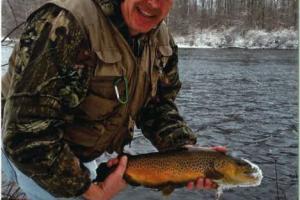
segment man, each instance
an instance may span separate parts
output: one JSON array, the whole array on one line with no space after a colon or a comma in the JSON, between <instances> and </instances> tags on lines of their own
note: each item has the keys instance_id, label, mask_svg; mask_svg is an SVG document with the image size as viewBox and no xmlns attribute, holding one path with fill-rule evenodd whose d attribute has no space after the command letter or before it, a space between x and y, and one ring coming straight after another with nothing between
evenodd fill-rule
<instances>
[{"instance_id":1,"label":"man","mask_svg":"<svg viewBox=\"0 0 300 200\"><path fill-rule=\"evenodd\" d=\"M168 149L196 143L196 138L179 114L174 102L181 85L177 71L177 48L163 21L172 7L173 0L55 0L44 5L29 17L24 31L10 59L10 73L5 78L3 94L6 98L4 113L4 149L9 158L18 169L55 197L73 197L82 195L86 199L110 199L126 186L122 176L126 167L127 158L109 160L108 166L118 165L115 171L102 183L92 182L91 174L85 163L93 160L106 151L121 153L124 146L131 141L135 123L158 150ZM210 180L199 179L196 183L189 183L187 188L209 188L216 187Z\"/></svg>"}]
</instances>

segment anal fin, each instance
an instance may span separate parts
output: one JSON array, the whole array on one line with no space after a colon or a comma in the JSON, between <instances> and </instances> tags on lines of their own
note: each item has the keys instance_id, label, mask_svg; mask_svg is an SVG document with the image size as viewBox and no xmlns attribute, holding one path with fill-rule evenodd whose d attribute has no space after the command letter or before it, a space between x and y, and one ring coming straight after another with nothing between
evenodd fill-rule
<instances>
[{"instance_id":1,"label":"anal fin","mask_svg":"<svg viewBox=\"0 0 300 200\"><path fill-rule=\"evenodd\" d=\"M166 196L170 195L174 190L174 187L173 187L169 185L168 186L164 186L161 190L163 195Z\"/></svg>"}]
</instances>

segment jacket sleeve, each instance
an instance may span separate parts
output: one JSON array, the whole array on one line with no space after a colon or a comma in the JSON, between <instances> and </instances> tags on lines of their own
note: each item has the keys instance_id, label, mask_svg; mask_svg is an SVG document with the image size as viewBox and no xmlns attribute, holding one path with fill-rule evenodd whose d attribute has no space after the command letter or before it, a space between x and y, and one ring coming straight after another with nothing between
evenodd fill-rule
<instances>
[{"instance_id":1,"label":"jacket sleeve","mask_svg":"<svg viewBox=\"0 0 300 200\"><path fill-rule=\"evenodd\" d=\"M4 110L4 136L3 140L5 152L19 170L31 178L48 192L57 197L69 197L81 195L88 188L91 183L88 169L84 167L80 161L74 154L63 140L64 130L64 126L71 118L68 113L82 101L86 94L88 79L90 71L84 64L77 63L77 58L81 51L88 51L87 42L83 32L72 16L67 12L55 6L48 6L47 8L41 9L28 20L24 31L20 39L20 44L13 59L15 66L13 66L13 75Z\"/></svg>"},{"instance_id":2,"label":"jacket sleeve","mask_svg":"<svg viewBox=\"0 0 300 200\"><path fill-rule=\"evenodd\" d=\"M181 87L181 83L179 79L177 64L178 64L178 49L172 37L171 36L170 44L173 50L173 54L168 60L166 65L163 69L162 74L159 79L158 84L158 89L156 97L151 100L142 110L139 115L137 124L141 129L146 138L148 138L152 143L158 150L170 149L182 146L186 144L196 144L196 138L191 129L187 125L183 118L180 115L176 106L174 102L177 95Z\"/></svg>"}]
</instances>

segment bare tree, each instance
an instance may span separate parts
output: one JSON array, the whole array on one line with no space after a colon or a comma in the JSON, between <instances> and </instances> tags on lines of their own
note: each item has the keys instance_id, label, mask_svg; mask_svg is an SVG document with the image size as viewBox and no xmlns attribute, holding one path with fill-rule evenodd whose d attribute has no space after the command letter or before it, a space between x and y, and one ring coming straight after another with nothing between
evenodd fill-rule
<instances>
[{"instance_id":1,"label":"bare tree","mask_svg":"<svg viewBox=\"0 0 300 200\"><path fill-rule=\"evenodd\" d=\"M253 29L256 28L270 30L281 28L298 27L298 0L174 0L174 6L167 20L170 27L175 34L185 34L193 31L196 29L201 29L211 28L216 29L224 27L236 26L243 30ZM2 0L2 32L4 35L11 31L16 26L22 22L24 22L27 16L35 9L42 4L46 0Z\"/></svg>"}]
</instances>

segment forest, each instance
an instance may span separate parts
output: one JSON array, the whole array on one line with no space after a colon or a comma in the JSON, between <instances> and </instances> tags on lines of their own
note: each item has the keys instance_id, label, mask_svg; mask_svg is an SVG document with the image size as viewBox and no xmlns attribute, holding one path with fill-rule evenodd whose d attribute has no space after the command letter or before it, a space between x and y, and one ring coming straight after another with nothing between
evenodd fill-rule
<instances>
[{"instance_id":1,"label":"forest","mask_svg":"<svg viewBox=\"0 0 300 200\"><path fill-rule=\"evenodd\" d=\"M170 28L175 35L181 35L188 34L195 31L200 31L204 29L214 29L225 28L234 26L238 27L242 31L246 31L250 29L263 29L267 31L276 30L282 28L292 28L297 29L298 21L298 0L174 0L173 8L166 20ZM2 34L5 35L23 22L29 14L47 0L2 0Z\"/></svg>"},{"instance_id":2,"label":"forest","mask_svg":"<svg viewBox=\"0 0 300 200\"><path fill-rule=\"evenodd\" d=\"M250 29L263 29L267 31L275 30L283 28L297 28L298 24L298 0L175 0L174 5L169 17L167 19L168 25L179 34L185 34L195 30L210 29L217 29L221 27L225 27L238 26L242 31L246 31Z\"/></svg>"}]
</instances>

